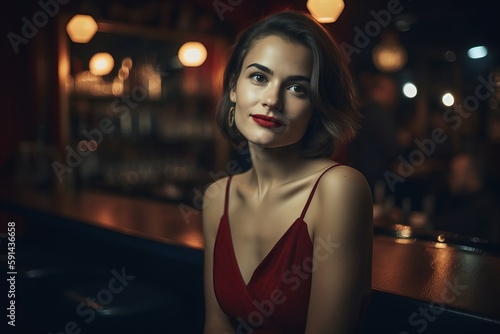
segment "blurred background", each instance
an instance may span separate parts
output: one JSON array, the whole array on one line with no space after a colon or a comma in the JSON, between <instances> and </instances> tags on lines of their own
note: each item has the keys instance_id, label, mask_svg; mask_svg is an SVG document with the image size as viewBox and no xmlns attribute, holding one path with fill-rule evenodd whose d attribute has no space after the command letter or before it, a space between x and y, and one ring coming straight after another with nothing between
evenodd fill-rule
<instances>
[{"instance_id":1,"label":"blurred background","mask_svg":"<svg viewBox=\"0 0 500 334\"><path fill-rule=\"evenodd\" d=\"M20 187L33 187L49 192L93 189L159 200L192 203L208 183L221 176L248 168L249 161L244 149L231 147L218 135L213 122L221 75L229 49L240 31L259 18L283 9L307 10L306 1L211 1L207 0L173 1L54 1L18 1L2 12L4 75L2 79L1 174ZM344 50L356 77L365 120L358 138L352 143L338 149L333 158L360 169L369 181L374 195L376 220L382 226L400 223L427 231L442 230L498 241L499 220L497 211L500 185L499 37L496 12L487 1L420 0L372 1L353 0L346 3L337 21L324 24ZM180 58L181 47L189 42L188 53L202 54L198 64ZM236 161L238 166L228 171L228 161Z\"/></svg>"},{"instance_id":2,"label":"blurred background","mask_svg":"<svg viewBox=\"0 0 500 334\"><path fill-rule=\"evenodd\" d=\"M238 34L256 20L278 11L290 9L311 12L320 20L331 17L319 1L293 0L162 0L20 0L4 5L1 15L2 46L0 142L0 199L1 238L7 237L6 221L17 221L20 274L20 301L25 301L26 329L54 330L68 322L82 298L105 290L110 276L124 278L137 273L138 279L112 305L119 305L105 314L101 305L87 304L102 313L93 333L122 326L122 332L155 332L131 326L144 323L139 316L148 313L156 319L150 323L176 323L175 317L186 317L192 334L202 327L201 228L199 212L205 187L220 177L246 170L251 164L246 147L232 147L220 135L214 125L215 106L221 89L221 77L229 51ZM363 119L360 132L354 142L339 146L331 158L359 169L368 180L374 197L374 226L376 234L414 241L433 241L431 249L445 248L445 243L476 252L500 251L500 34L497 8L488 0L348 0L335 22L322 22L344 51L356 80ZM490 262L461 261L452 250L442 250L445 261L432 260L426 273L408 259L426 262L431 250L384 268L412 272L396 285L408 290L419 285L406 283L411 277L437 277L433 292L443 279L432 270L456 279L458 264L471 264L473 271ZM474 292L464 306L483 307L482 293ZM483 282L487 296L498 266L492 266ZM395 252L380 246L377 250L382 263ZM110 314L119 314L114 323L104 319ZM188 246L181 251L170 244ZM336 10L341 1L330 1ZM170 329L169 333L182 333L186 331Z\"/></svg>"}]
</instances>

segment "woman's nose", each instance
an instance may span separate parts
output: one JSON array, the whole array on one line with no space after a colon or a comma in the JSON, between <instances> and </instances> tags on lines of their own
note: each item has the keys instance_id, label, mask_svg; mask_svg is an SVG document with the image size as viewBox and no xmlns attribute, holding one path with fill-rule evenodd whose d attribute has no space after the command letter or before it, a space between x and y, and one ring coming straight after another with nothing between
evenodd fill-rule
<instances>
[{"instance_id":1,"label":"woman's nose","mask_svg":"<svg viewBox=\"0 0 500 334\"><path fill-rule=\"evenodd\" d=\"M282 110L282 99L280 91L278 85L273 85L271 84L266 87L262 99L262 105L267 108L271 110L275 110L280 111Z\"/></svg>"}]
</instances>

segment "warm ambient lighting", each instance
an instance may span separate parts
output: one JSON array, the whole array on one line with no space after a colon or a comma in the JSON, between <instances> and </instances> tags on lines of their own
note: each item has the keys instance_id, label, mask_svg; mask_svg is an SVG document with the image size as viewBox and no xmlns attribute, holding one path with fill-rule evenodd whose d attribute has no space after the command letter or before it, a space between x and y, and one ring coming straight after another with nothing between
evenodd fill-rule
<instances>
[{"instance_id":1,"label":"warm ambient lighting","mask_svg":"<svg viewBox=\"0 0 500 334\"><path fill-rule=\"evenodd\" d=\"M98 30L98 26L96 22L92 16L87 15L77 14L69 21L66 27L66 30L71 40L75 43L88 43L93 37Z\"/></svg>"},{"instance_id":2,"label":"warm ambient lighting","mask_svg":"<svg viewBox=\"0 0 500 334\"><path fill-rule=\"evenodd\" d=\"M486 47L482 46L471 47L467 52L467 56L472 59L479 59L487 56L488 55L488 51Z\"/></svg>"},{"instance_id":3,"label":"warm ambient lighting","mask_svg":"<svg viewBox=\"0 0 500 334\"><path fill-rule=\"evenodd\" d=\"M127 68L129 70L132 68L133 64L132 58L131 57L127 57L122 60L122 68Z\"/></svg>"},{"instance_id":4,"label":"warm ambient lighting","mask_svg":"<svg viewBox=\"0 0 500 334\"><path fill-rule=\"evenodd\" d=\"M202 65L205 61L207 57L207 51L205 47L202 43L198 42L187 42L179 48L178 57L182 64L187 67L196 67Z\"/></svg>"},{"instance_id":5,"label":"warm ambient lighting","mask_svg":"<svg viewBox=\"0 0 500 334\"><path fill-rule=\"evenodd\" d=\"M394 72L398 71L404 67L406 63L407 59L407 54L405 48L400 44L398 35L394 33L387 33L382 36L382 40L379 44L374 47L372 54L372 59L375 65L380 71L385 72Z\"/></svg>"},{"instance_id":6,"label":"warm ambient lighting","mask_svg":"<svg viewBox=\"0 0 500 334\"><path fill-rule=\"evenodd\" d=\"M344 9L345 5L343 0L308 0L307 7L309 11L318 22L324 23L328 23L335 22L338 18Z\"/></svg>"},{"instance_id":7,"label":"warm ambient lighting","mask_svg":"<svg viewBox=\"0 0 500 334\"><path fill-rule=\"evenodd\" d=\"M89 69L92 74L99 76L101 76L109 74L112 70L114 66L114 60L112 56L108 53L96 53L91 59L89 63Z\"/></svg>"}]
</instances>

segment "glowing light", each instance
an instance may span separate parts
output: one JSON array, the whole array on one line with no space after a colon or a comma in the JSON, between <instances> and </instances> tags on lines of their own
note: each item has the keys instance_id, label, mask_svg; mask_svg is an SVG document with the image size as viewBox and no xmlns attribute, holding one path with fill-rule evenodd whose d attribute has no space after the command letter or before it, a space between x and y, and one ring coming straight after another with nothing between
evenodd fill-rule
<instances>
[{"instance_id":1,"label":"glowing light","mask_svg":"<svg viewBox=\"0 0 500 334\"><path fill-rule=\"evenodd\" d=\"M133 62L131 58L129 57L127 57L122 60L122 68L127 68L129 70L132 68L133 64Z\"/></svg>"},{"instance_id":2,"label":"glowing light","mask_svg":"<svg viewBox=\"0 0 500 334\"><path fill-rule=\"evenodd\" d=\"M467 52L468 57L472 59L479 59L487 56L488 55L488 51L486 47L484 46L477 46L469 49Z\"/></svg>"},{"instance_id":3,"label":"glowing light","mask_svg":"<svg viewBox=\"0 0 500 334\"><path fill-rule=\"evenodd\" d=\"M89 69L92 74L96 75L101 76L109 74L112 70L114 66L114 60L112 56L108 53L96 53L91 59L89 63Z\"/></svg>"},{"instance_id":4,"label":"glowing light","mask_svg":"<svg viewBox=\"0 0 500 334\"><path fill-rule=\"evenodd\" d=\"M372 52L372 59L375 65L380 71L387 72L394 72L398 71L404 67L407 61L407 54L406 50L403 46L399 41L399 37L396 33L387 32L382 36L382 40L379 44L375 46Z\"/></svg>"},{"instance_id":5,"label":"glowing light","mask_svg":"<svg viewBox=\"0 0 500 334\"><path fill-rule=\"evenodd\" d=\"M396 235L397 236L403 238L407 238L411 237L412 233L412 231L411 227L406 225L396 224L394 227L394 228Z\"/></svg>"},{"instance_id":6,"label":"glowing light","mask_svg":"<svg viewBox=\"0 0 500 334\"><path fill-rule=\"evenodd\" d=\"M119 69L118 74L118 78L123 81L127 79L129 76L129 69L127 67L123 67L123 66Z\"/></svg>"},{"instance_id":7,"label":"glowing light","mask_svg":"<svg viewBox=\"0 0 500 334\"><path fill-rule=\"evenodd\" d=\"M449 107L453 105L454 103L454 97L451 93L447 93L442 96L442 102L445 106Z\"/></svg>"},{"instance_id":8,"label":"glowing light","mask_svg":"<svg viewBox=\"0 0 500 334\"><path fill-rule=\"evenodd\" d=\"M202 43L198 42L187 42L179 48L178 57L182 64L187 67L197 67L203 64L207 57L207 51L205 47Z\"/></svg>"},{"instance_id":9,"label":"glowing light","mask_svg":"<svg viewBox=\"0 0 500 334\"><path fill-rule=\"evenodd\" d=\"M71 40L75 43L87 43L91 40L98 30L98 26L96 22L91 15L87 15L77 14L70 20L66 26L66 30Z\"/></svg>"},{"instance_id":10,"label":"glowing light","mask_svg":"<svg viewBox=\"0 0 500 334\"><path fill-rule=\"evenodd\" d=\"M317 21L321 23L331 23L336 21L341 14L345 6L344 1L342 0L308 0L307 5L308 10Z\"/></svg>"},{"instance_id":11,"label":"glowing light","mask_svg":"<svg viewBox=\"0 0 500 334\"><path fill-rule=\"evenodd\" d=\"M413 83L409 82L403 85L403 93L406 97L410 98L414 98L417 94L417 88Z\"/></svg>"},{"instance_id":12,"label":"glowing light","mask_svg":"<svg viewBox=\"0 0 500 334\"><path fill-rule=\"evenodd\" d=\"M123 81L119 78L118 78L113 81L111 89L112 93L114 96L118 96L122 95L124 90L124 86Z\"/></svg>"}]
</instances>

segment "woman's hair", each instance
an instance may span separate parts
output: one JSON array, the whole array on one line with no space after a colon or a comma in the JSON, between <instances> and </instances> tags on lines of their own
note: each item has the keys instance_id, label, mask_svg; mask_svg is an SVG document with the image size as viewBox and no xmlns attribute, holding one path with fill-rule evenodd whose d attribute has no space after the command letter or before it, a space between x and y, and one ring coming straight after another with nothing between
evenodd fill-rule
<instances>
[{"instance_id":1,"label":"woman's hair","mask_svg":"<svg viewBox=\"0 0 500 334\"><path fill-rule=\"evenodd\" d=\"M356 107L355 87L352 76L342 51L325 28L315 21L309 14L293 11L285 11L270 16L255 24L243 32L239 37L233 49L226 67L223 79L223 95L218 104L216 121L223 135L237 145L246 140L239 132L236 126L230 127L228 123L228 115L230 108L234 105L230 99L230 90L235 87L241 71L244 60L252 47L260 40L269 36L277 36L289 41L301 44L311 50L313 61L312 73L309 93L309 97L314 109L309 125L301 141L300 149L303 156L312 158L331 155L338 141L349 141L354 137L358 127L359 114Z\"/></svg>"}]
</instances>

